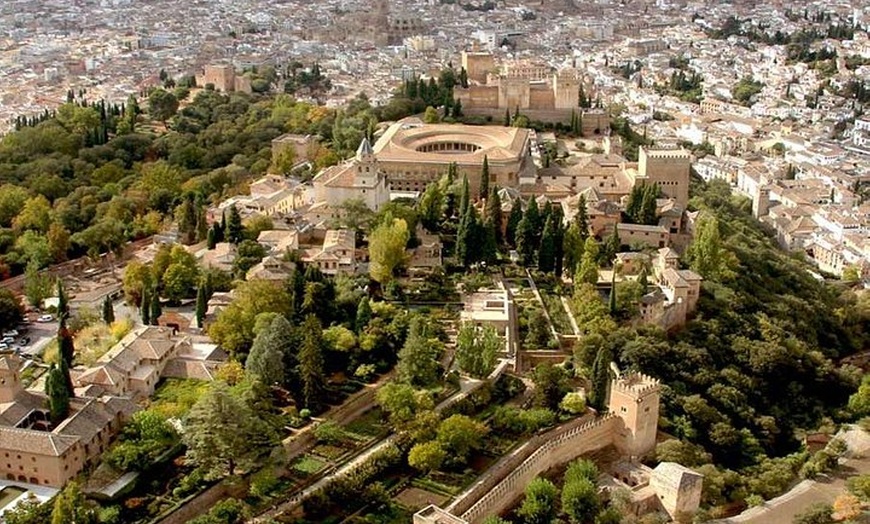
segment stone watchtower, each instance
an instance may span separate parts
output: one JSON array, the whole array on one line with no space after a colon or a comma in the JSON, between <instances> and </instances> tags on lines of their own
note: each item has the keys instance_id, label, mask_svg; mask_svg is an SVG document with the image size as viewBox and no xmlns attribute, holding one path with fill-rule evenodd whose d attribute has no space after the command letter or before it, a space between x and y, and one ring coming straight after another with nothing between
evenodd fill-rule
<instances>
[{"instance_id":1,"label":"stone watchtower","mask_svg":"<svg viewBox=\"0 0 870 524\"><path fill-rule=\"evenodd\" d=\"M20 380L19 371L21 363L20 358L13 354L0 357L0 404L13 402L23 390Z\"/></svg>"},{"instance_id":2,"label":"stone watchtower","mask_svg":"<svg viewBox=\"0 0 870 524\"><path fill-rule=\"evenodd\" d=\"M580 82L576 76L570 72L566 71L554 74L552 80L552 85L554 92L554 109L574 109L578 108L579 102L578 97Z\"/></svg>"},{"instance_id":3,"label":"stone watchtower","mask_svg":"<svg viewBox=\"0 0 870 524\"><path fill-rule=\"evenodd\" d=\"M627 373L619 376L611 381L608 405L610 411L622 419L622 428L615 443L616 447L627 456L641 458L655 449L660 398L660 384L658 380L641 373Z\"/></svg>"}]
</instances>

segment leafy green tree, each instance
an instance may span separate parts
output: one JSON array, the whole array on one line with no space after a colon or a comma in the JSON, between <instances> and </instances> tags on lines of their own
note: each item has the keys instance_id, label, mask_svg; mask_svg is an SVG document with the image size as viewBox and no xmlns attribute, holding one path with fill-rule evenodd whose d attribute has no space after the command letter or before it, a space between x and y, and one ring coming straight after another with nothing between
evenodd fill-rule
<instances>
[{"instance_id":1,"label":"leafy green tree","mask_svg":"<svg viewBox=\"0 0 870 524\"><path fill-rule=\"evenodd\" d=\"M687 257L691 268L707 280L721 281L729 279L734 275L730 266L733 264L733 255L728 253L721 238L718 219L713 216L702 216L695 236L687 251Z\"/></svg>"},{"instance_id":2,"label":"leafy green tree","mask_svg":"<svg viewBox=\"0 0 870 524\"><path fill-rule=\"evenodd\" d=\"M38 195L27 200L19 214L14 219L12 225L14 230L20 233L27 230L31 230L43 233L47 232L51 224L52 216L51 217L52 209L51 204L45 196Z\"/></svg>"},{"instance_id":3,"label":"leafy green tree","mask_svg":"<svg viewBox=\"0 0 870 524\"><path fill-rule=\"evenodd\" d=\"M36 307L41 307L43 301L51 295L52 283L49 276L40 272L38 264L35 260L31 260L27 264L24 275L24 294L31 306Z\"/></svg>"},{"instance_id":4,"label":"leafy green tree","mask_svg":"<svg viewBox=\"0 0 870 524\"><path fill-rule=\"evenodd\" d=\"M415 316L411 321L408 335L403 346L398 355L397 371L399 379L413 385L426 386L436 383L440 375L441 369L439 358L444 349L442 343L433 336L428 322L420 316Z\"/></svg>"},{"instance_id":5,"label":"leafy green tree","mask_svg":"<svg viewBox=\"0 0 870 524\"><path fill-rule=\"evenodd\" d=\"M517 247L516 235L523 218L522 203L520 199L516 199L513 204L507 222L505 232L505 239L508 244L513 247Z\"/></svg>"},{"instance_id":6,"label":"leafy green tree","mask_svg":"<svg viewBox=\"0 0 870 524\"><path fill-rule=\"evenodd\" d=\"M46 237L53 262L60 263L67 260L67 256L71 246L71 239L70 232L62 225L54 221L49 227Z\"/></svg>"},{"instance_id":7,"label":"leafy green tree","mask_svg":"<svg viewBox=\"0 0 870 524\"><path fill-rule=\"evenodd\" d=\"M22 319L24 315L24 308L19 299L12 291L4 288L0 288L0 329L6 330L15 327Z\"/></svg>"},{"instance_id":8,"label":"leafy green tree","mask_svg":"<svg viewBox=\"0 0 870 524\"><path fill-rule=\"evenodd\" d=\"M415 444L408 453L408 464L423 473L427 473L439 469L447 458L447 453L439 441L435 440L428 442Z\"/></svg>"},{"instance_id":9,"label":"leafy green tree","mask_svg":"<svg viewBox=\"0 0 870 524\"><path fill-rule=\"evenodd\" d=\"M440 224L444 217L445 201L445 196L439 183L430 183L421 197L419 206L421 222L426 229L431 232L438 231Z\"/></svg>"},{"instance_id":10,"label":"leafy green tree","mask_svg":"<svg viewBox=\"0 0 870 524\"><path fill-rule=\"evenodd\" d=\"M576 271L574 276L575 288L578 284L587 283L595 285L598 282L599 268L598 262L599 258L599 249L598 244L593 237L588 237L585 242L581 259L580 264Z\"/></svg>"},{"instance_id":11,"label":"leafy green tree","mask_svg":"<svg viewBox=\"0 0 870 524\"><path fill-rule=\"evenodd\" d=\"M428 124L434 124L439 123L441 119L437 109L431 106L428 106L425 111L424 116L424 122Z\"/></svg>"},{"instance_id":12,"label":"leafy green tree","mask_svg":"<svg viewBox=\"0 0 870 524\"><path fill-rule=\"evenodd\" d=\"M253 332L256 318L259 314L266 312L272 312L281 314L288 318L292 313L292 299L286 288L278 283L264 280L256 279L239 285L235 292L235 298L231 304L221 311L214 322L209 325L208 331L210 337L233 355L239 358L245 354L256 336Z\"/></svg>"},{"instance_id":13,"label":"leafy green tree","mask_svg":"<svg viewBox=\"0 0 870 524\"><path fill-rule=\"evenodd\" d=\"M437 440L449 453L450 458L459 462L464 462L471 451L478 449L482 446L484 437L488 431L486 425L465 415L457 414L449 417L442 421L438 427L437 434Z\"/></svg>"},{"instance_id":14,"label":"leafy green tree","mask_svg":"<svg viewBox=\"0 0 870 524\"><path fill-rule=\"evenodd\" d=\"M562 491L562 510L568 515L569 519L572 524L581 524L592 523L599 512L601 505L598 496L596 484L591 480L583 478L572 482L566 482Z\"/></svg>"},{"instance_id":15,"label":"leafy green tree","mask_svg":"<svg viewBox=\"0 0 870 524\"><path fill-rule=\"evenodd\" d=\"M479 192L479 199L486 199L490 192L489 184L490 174L489 164L487 155L484 155L482 166L481 177Z\"/></svg>"},{"instance_id":16,"label":"leafy green tree","mask_svg":"<svg viewBox=\"0 0 870 524\"><path fill-rule=\"evenodd\" d=\"M393 218L389 213L383 222L373 230L369 236L370 274L373 279L383 284L390 282L399 268L405 263L406 257L405 249L410 236L406 220Z\"/></svg>"},{"instance_id":17,"label":"leafy green tree","mask_svg":"<svg viewBox=\"0 0 870 524\"><path fill-rule=\"evenodd\" d=\"M524 524L550 524L556 516L556 503L558 490L554 484L548 480L540 478L535 478L526 486L525 493L525 497L521 506L517 511L517 516L523 519Z\"/></svg>"},{"instance_id":18,"label":"leafy green tree","mask_svg":"<svg viewBox=\"0 0 870 524\"><path fill-rule=\"evenodd\" d=\"M848 406L849 409L855 416L860 417L867 416L870 412L870 376L865 376L862 381L857 391L849 397Z\"/></svg>"},{"instance_id":19,"label":"leafy green tree","mask_svg":"<svg viewBox=\"0 0 870 524\"><path fill-rule=\"evenodd\" d=\"M206 471L209 477L216 478L226 474L233 476L239 468L247 469L255 465L258 457L269 449L275 440L275 432L266 422L261 413L255 413L249 405L233 395L227 386L219 381L213 382L207 392L194 404L185 421L185 429L182 437L187 449L187 457L192 463Z\"/></svg>"},{"instance_id":20,"label":"leafy green tree","mask_svg":"<svg viewBox=\"0 0 870 524\"><path fill-rule=\"evenodd\" d=\"M287 345L293 341L292 327L285 317L277 313L272 320L268 327L258 333L245 362L246 371L257 376L264 385L282 384L285 376L284 362L287 354L294 349Z\"/></svg>"},{"instance_id":21,"label":"leafy green tree","mask_svg":"<svg viewBox=\"0 0 870 524\"><path fill-rule=\"evenodd\" d=\"M149 266L135 260L131 260L125 268L123 279L123 288L126 300L129 305L139 305L142 301L142 294L153 286L152 272Z\"/></svg>"},{"instance_id":22,"label":"leafy green tree","mask_svg":"<svg viewBox=\"0 0 870 524\"><path fill-rule=\"evenodd\" d=\"M66 418L69 412L70 398L66 383L66 379L61 369L57 366L52 364L46 376L45 385L45 392L49 399L49 408L51 423L56 425Z\"/></svg>"},{"instance_id":23,"label":"leafy green tree","mask_svg":"<svg viewBox=\"0 0 870 524\"><path fill-rule=\"evenodd\" d=\"M486 325L479 328L470 321L462 325L457 336L455 357L460 370L476 378L485 378L492 372L495 366L498 352L503 349L503 342L492 325Z\"/></svg>"},{"instance_id":24,"label":"leafy green tree","mask_svg":"<svg viewBox=\"0 0 870 524\"><path fill-rule=\"evenodd\" d=\"M111 324L115 321L114 308L112 301L109 295L105 295L102 307L102 315L103 321L107 324Z\"/></svg>"},{"instance_id":25,"label":"leafy green tree","mask_svg":"<svg viewBox=\"0 0 870 524\"><path fill-rule=\"evenodd\" d=\"M166 121L175 115L178 110L179 104L178 100L175 95L161 88L156 88L151 91L148 100L148 110L149 114L152 118L161 122L165 125Z\"/></svg>"},{"instance_id":26,"label":"leafy green tree","mask_svg":"<svg viewBox=\"0 0 870 524\"><path fill-rule=\"evenodd\" d=\"M377 402L384 411L388 414L390 423L394 429L400 430L408 427L419 413L431 410L435 407L431 397L426 391L418 391L410 384L395 382L389 382L380 388L376 395Z\"/></svg>"},{"instance_id":27,"label":"leafy green tree","mask_svg":"<svg viewBox=\"0 0 870 524\"><path fill-rule=\"evenodd\" d=\"M532 379L535 385L535 401L536 405L548 408L554 411L558 410L559 405L566 394L570 391L570 387L566 373L563 368L549 364L541 364L535 367L532 375Z\"/></svg>"},{"instance_id":28,"label":"leafy green tree","mask_svg":"<svg viewBox=\"0 0 870 524\"><path fill-rule=\"evenodd\" d=\"M325 385L322 331L320 321L314 315L307 315L302 328L302 343L298 357L298 372L302 385L302 392L305 405L311 407L318 407L321 403L321 395Z\"/></svg>"},{"instance_id":29,"label":"leafy green tree","mask_svg":"<svg viewBox=\"0 0 870 524\"><path fill-rule=\"evenodd\" d=\"M815 503L794 518L793 523L796 524L832 524L835 522L832 515L833 513L833 509L831 505L827 503Z\"/></svg>"},{"instance_id":30,"label":"leafy green tree","mask_svg":"<svg viewBox=\"0 0 870 524\"><path fill-rule=\"evenodd\" d=\"M20 186L12 184L4 184L0 186L0 226L5 227L10 227L14 219L23 209L30 196L28 190Z\"/></svg>"},{"instance_id":31,"label":"leafy green tree","mask_svg":"<svg viewBox=\"0 0 870 524\"><path fill-rule=\"evenodd\" d=\"M579 392L568 392L563 398L559 405L561 410L572 414L581 414L586 412L586 401L584 396Z\"/></svg>"},{"instance_id":32,"label":"leafy green tree","mask_svg":"<svg viewBox=\"0 0 870 524\"><path fill-rule=\"evenodd\" d=\"M51 519L51 524L98 524L97 513L93 507L85 498L81 492L77 482L72 481L64 488L62 492L55 497Z\"/></svg>"}]
</instances>

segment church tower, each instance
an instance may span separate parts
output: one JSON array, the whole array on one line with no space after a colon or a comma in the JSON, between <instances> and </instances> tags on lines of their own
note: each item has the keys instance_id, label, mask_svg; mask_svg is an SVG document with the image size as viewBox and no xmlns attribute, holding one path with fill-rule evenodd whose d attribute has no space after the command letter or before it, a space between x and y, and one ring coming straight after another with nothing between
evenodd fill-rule
<instances>
[{"instance_id":1,"label":"church tower","mask_svg":"<svg viewBox=\"0 0 870 524\"><path fill-rule=\"evenodd\" d=\"M13 354L9 354L0 358L0 404L14 402L17 397L23 390L20 380L19 371L21 365L21 361L19 357Z\"/></svg>"},{"instance_id":2,"label":"church tower","mask_svg":"<svg viewBox=\"0 0 870 524\"><path fill-rule=\"evenodd\" d=\"M625 373L612 380L608 405L610 411L620 417L623 422L623 428L616 444L618 449L623 453L631 457L641 458L652 452L655 447L659 413L660 387L659 381L641 373Z\"/></svg>"}]
</instances>

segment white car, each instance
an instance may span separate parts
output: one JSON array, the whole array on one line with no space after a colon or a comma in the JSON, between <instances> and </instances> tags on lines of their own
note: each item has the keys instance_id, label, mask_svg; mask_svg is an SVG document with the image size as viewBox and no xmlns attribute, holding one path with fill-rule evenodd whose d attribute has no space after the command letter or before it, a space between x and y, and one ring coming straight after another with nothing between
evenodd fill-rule
<instances>
[{"instance_id":1,"label":"white car","mask_svg":"<svg viewBox=\"0 0 870 524\"><path fill-rule=\"evenodd\" d=\"M40 316L37 320L37 322L41 323L45 323L52 322L54 319L53 315L48 314Z\"/></svg>"},{"instance_id":2,"label":"white car","mask_svg":"<svg viewBox=\"0 0 870 524\"><path fill-rule=\"evenodd\" d=\"M20 333L16 330L12 330L2 333L3 337L17 337L19 334Z\"/></svg>"}]
</instances>

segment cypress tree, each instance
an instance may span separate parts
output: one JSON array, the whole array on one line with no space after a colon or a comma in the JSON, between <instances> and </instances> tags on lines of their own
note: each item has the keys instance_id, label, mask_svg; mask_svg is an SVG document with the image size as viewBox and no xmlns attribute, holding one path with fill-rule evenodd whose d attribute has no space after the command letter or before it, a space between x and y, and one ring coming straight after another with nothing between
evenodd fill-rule
<instances>
[{"instance_id":1,"label":"cypress tree","mask_svg":"<svg viewBox=\"0 0 870 524\"><path fill-rule=\"evenodd\" d=\"M52 364L45 380L45 392L49 399L49 404L50 418L53 425L56 425L63 420L68 414L70 401L69 394L62 371L56 366Z\"/></svg>"},{"instance_id":2,"label":"cypress tree","mask_svg":"<svg viewBox=\"0 0 870 524\"><path fill-rule=\"evenodd\" d=\"M484 199L488 196L489 192L489 180L490 174L489 170L488 157L489 156L485 155L483 160L481 176L479 195L479 199Z\"/></svg>"},{"instance_id":3,"label":"cypress tree","mask_svg":"<svg viewBox=\"0 0 870 524\"><path fill-rule=\"evenodd\" d=\"M302 393L305 405L310 408L316 408L320 403L320 397L322 393L324 384L323 367L323 353L322 328L319 320L313 315L308 315L303 325L303 341L298 356L298 372L302 387Z\"/></svg>"},{"instance_id":4,"label":"cypress tree","mask_svg":"<svg viewBox=\"0 0 870 524\"><path fill-rule=\"evenodd\" d=\"M589 222L587 210L587 203L585 195L581 194L578 199L577 212L574 219L578 226L581 238L584 242L589 235Z\"/></svg>"},{"instance_id":5,"label":"cypress tree","mask_svg":"<svg viewBox=\"0 0 870 524\"><path fill-rule=\"evenodd\" d=\"M611 289L609 299L609 308L611 316L616 314L617 308L617 300L616 277L616 269L615 265L612 271L611 285Z\"/></svg>"},{"instance_id":6,"label":"cypress tree","mask_svg":"<svg viewBox=\"0 0 870 524\"><path fill-rule=\"evenodd\" d=\"M516 199L513 204L510 214L509 214L505 230L505 238L508 244L513 247L516 247L516 235L519 224L523 218L522 203L520 199Z\"/></svg>"},{"instance_id":7,"label":"cypress tree","mask_svg":"<svg viewBox=\"0 0 870 524\"><path fill-rule=\"evenodd\" d=\"M215 228L209 228L207 235L207 250L211 250L215 249L216 245L216 237Z\"/></svg>"},{"instance_id":8,"label":"cypress tree","mask_svg":"<svg viewBox=\"0 0 870 524\"><path fill-rule=\"evenodd\" d=\"M161 307L159 293L155 290L152 296L151 295L149 317L151 325L158 325L159 318L162 314L162 309Z\"/></svg>"},{"instance_id":9,"label":"cypress tree","mask_svg":"<svg viewBox=\"0 0 870 524\"><path fill-rule=\"evenodd\" d=\"M57 310L57 316L60 321L67 319L69 315L68 297L65 291L65 288L61 279L58 279L57 284L58 303Z\"/></svg>"},{"instance_id":10,"label":"cypress tree","mask_svg":"<svg viewBox=\"0 0 870 524\"><path fill-rule=\"evenodd\" d=\"M479 258L488 263L495 263L497 259L498 244L494 227L492 223L486 223L481 219L476 222L475 227L475 232L480 238L482 249Z\"/></svg>"},{"instance_id":11,"label":"cypress tree","mask_svg":"<svg viewBox=\"0 0 870 524\"><path fill-rule=\"evenodd\" d=\"M524 215L524 218L527 218L530 224L531 240L534 249L536 249L539 244L544 224L537 202L535 198L531 198Z\"/></svg>"},{"instance_id":12,"label":"cypress tree","mask_svg":"<svg viewBox=\"0 0 870 524\"><path fill-rule=\"evenodd\" d=\"M511 118L510 113L508 108L505 109L504 126L506 127L510 127L511 123Z\"/></svg>"},{"instance_id":13,"label":"cypress tree","mask_svg":"<svg viewBox=\"0 0 870 524\"><path fill-rule=\"evenodd\" d=\"M470 206L470 193L468 180L466 175L465 177L464 175L463 180L462 190L460 198L460 205L459 212L460 220L466 215Z\"/></svg>"},{"instance_id":14,"label":"cypress tree","mask_svg":"<svg viewBox=\"0 0 870 524\"><path fill-rule=\"evenodd\" d=\"M355 329L357 334L362 333L371 320L372 316L372 312L369 299L367 296L360 299L357 309L355 321Z\"/></svg>"},{"instance_id":15,"label":"cypress tree","mask_svg":"<svg viewBox=\"0 0 870 524\"><path fill-rule=\"evenodd\" d=\"M65 365L67 369L71 368L73 364L75 349L72 334L66 324L66 319L62 318L59 324L57 334L58 351L59 359ZM71 382L70 383L70 393L72 393Z\"/></svg>"},{"instance_id":16,"label":"cypress tree","mask_svg":"<svg viewBox=\"0 0 870 524\"><path fill-rule=\"evenodd\" d=\"M528 266L534 263L535 253L538 247L535 238L534 223L537 219L537 208L534 206L535 215L532 214L534 199L531 199L529 207L517 226L516 235L516 248L521 258L523 264Z\"/></svg>"},{"instance_id":17,"label":"cypress tree","mask_svg":"<svg viewBox=\"0 0 870 524\"><path fill-rule=\"evenodd\" d=\"M553 220L553 216L549 215L546 224L544 228L538 252L538 266L539 270L545 273L553 272L554 268L555 250L555 234Z\"/></svg>"},{"instance_id":18,"label":"cypress tree","mask_svg":"<svg viewBox=\"0 0 870 524\"><path fill-rule=\"evenodd\" d=\"M147 288L143 288L142 292L139 310L141 319L143 325L150 325L150 307L149 292Z\"/></svg>"},{"instance_id":19,"label":"cypress tree","mask_svg":"<svg viewBox=\"0 0 870 524\"><path fill-rule=\"evenodd\" d=\"M230 208L225 231L226 240L231 243L237 245L243 241L243 229L241 217L238 210L234 204Z\"/></svg>"},{"instance_id":20,"label":"cypress tree","mask_svg":"<svg viewBox=\"0 0 870 524\"><path fill-rule=\"evenodd\" d=\"M197 291L196 310L195 316L196 314L197 327L201 329L204 327L204 321L207 311L207 298L206 296L207 290L204 282L202 282Z\"/></svg>"},{"instance_id":21,"label":"cypress tree","mask_svg":"<svg viewBox=\"0 0 870 524\"><path fill-rule=\"evenodd\" d=\"M497 187L491 187L489 196L486 202L485 211L485 221L488 226L492 227L495 238L495 243L500 246L503 242L503 231L501 202Z\"/></svg>"},{"instance_id":22,"label":"cypress tree","mask_svg":"<svg viewBox=\"0 0 870 524\"><path fill-rule=\"evenodd\" d=\"M102 315L103 319L106 324L112 324L115 320L113 304L109 296L108 295L104 298L102 310Z\"/></svg>"},{"instance_id":23,"label":"cypress tree","mask_svg":"<svg viewBox=\"0 0 870 524\"><path fill-rule=\"evenodd\" d=\"M608 266L612 264L615 257L621 247L621 243L618 232L618 225L614 224L613 230L604 243L603 247L600 252L600 262L602 266Z\"/></svg>"},{"instance_id":24,"label":"cypress tree","mask_svg":"<svg viewBox=\"0 0 870 524\"><path fill-rule=\"evenodd\" d=\"M563 272L564 246L565 230L563 222L563 215L560 207L556 206L551 215L553 220L554 232L553 236L554 240L554 257L553 261L554 269L553 268L554 273L557 277L561 277Z\"/></svg>"},{"instance_id":25,"label":"cypress tree","mask_svg":"<svg viewBox=\"0 0 870 524\"><path fill-rule=\"evenodd\" d=\"M607 400L607 392L610 379L609 365L612 360L611 350L605 346L599 349L594 362L592 372L592 390L590 393L590 405L600 412L606 408Z\"/></svg>"}]
</instances>

